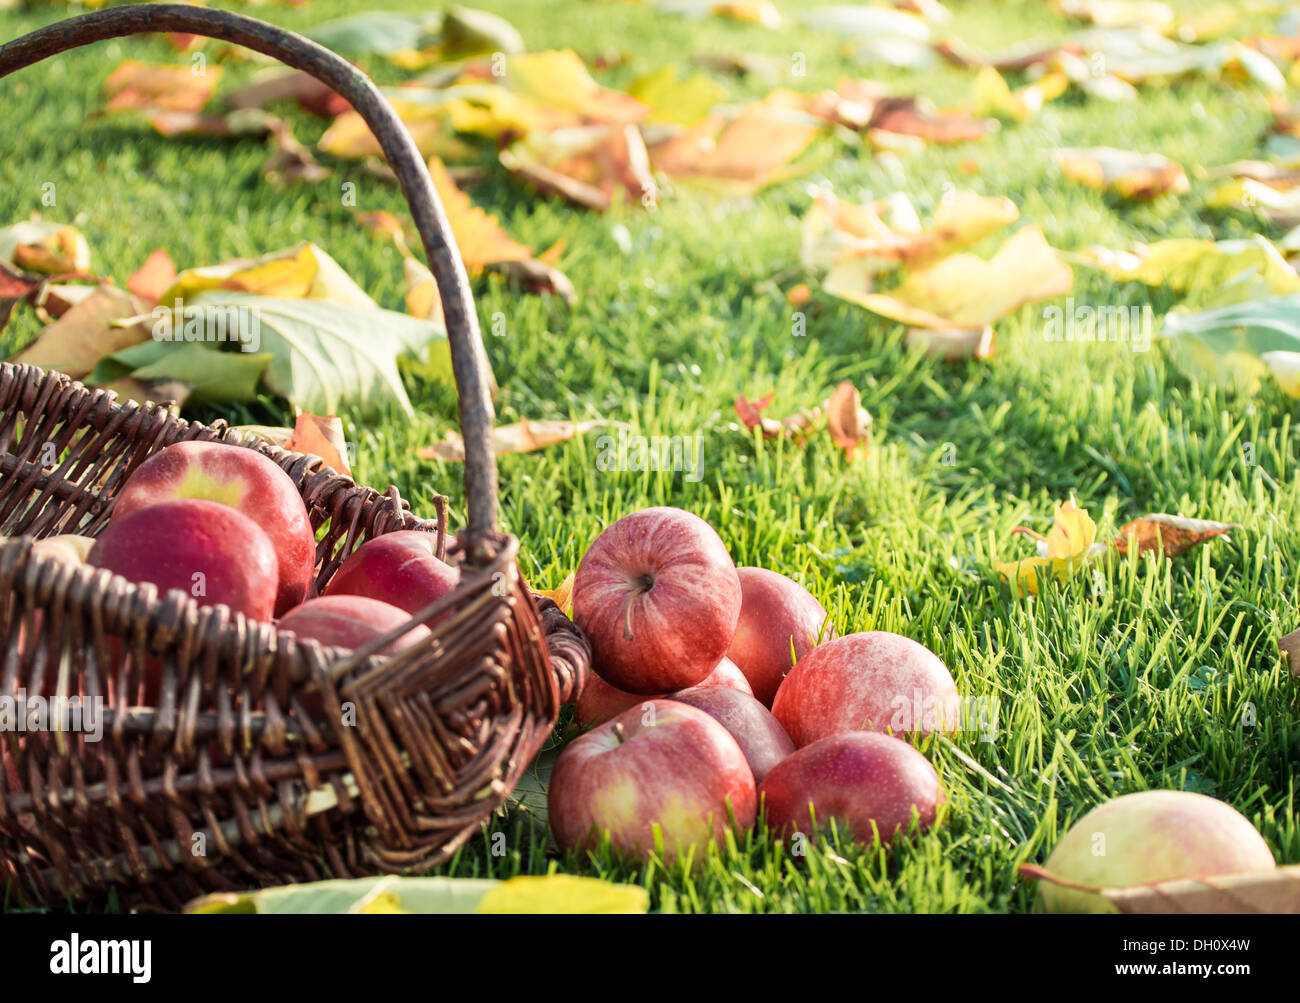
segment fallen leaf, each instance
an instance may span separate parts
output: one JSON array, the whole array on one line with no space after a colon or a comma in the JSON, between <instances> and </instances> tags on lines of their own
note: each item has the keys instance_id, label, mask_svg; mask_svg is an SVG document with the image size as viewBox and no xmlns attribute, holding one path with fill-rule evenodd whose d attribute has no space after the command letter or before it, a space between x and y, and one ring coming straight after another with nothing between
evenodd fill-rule
<instances>
[{"instance_id":1,"label":"fallen leaf","mask_svg":"<svg viewBox=\"0 0 1300 1003\"><path fill-rule=\"evenodd\" d=\"M321 300L373 309L378 306L327 252L314 243L305 242L296 246L272 252L255 259L236 259L215 265L189 269L180 273L163 295L162 301L169 304L177 300L184 302L205 291L216 290L256 294L269 297Z\"/></svg>"},{"instance_id":2,"label":"fallen leaf","mask_svg":"<svg viewBox=\"0 0 1300 1003\"><path fill-rule=\"evenodd\" d=\"M972 113L977 116L991 116L1001 120L1024 121L1040 112L1044 104L1063 94L1069 83L1068 76L1059 72L1049 73L1016 91L1012 91L996 68L987 65L978 72L973 86Z\"/></svg>"},{"instance_id":3,"label":"fallen leaf","mask_svg":"<svg viewBox=\"0 0 1300 1003\"><path fill-rule=\"evenodd\" d=\"M705 182L744 192L751 192L793 175L792 162L807 150L822 128L805 115L758 103L745 106L729 123L723 115L714 113L650 150L651 164L676 180Z\"/></svg>"},{"instance_id":4,"label":"fallen leaf","mask_svg":"<svg viewBox=\"0 0 1300 1003\"><path fill-rule=\"evenodd\" d=\"M1029 302L1064 294L1070 290L1074 276L1068 265L1061 261L1035 224L1016 231L988 261L966 252L943 258L928 267L909 271L902 283L889 293L876 294L832 271L823 288L828 293L905 324L939 330L984 328Z\"/></svg>"},{"instance_id":5,"label":"fallen leaf","mask_svg":"<svg viewBox=\"0 0 1300 1003\"><path fill-rule=\"evenodd\" d=\"M1287 353L1300 353L1300 293L1287 296L1262 297L1194 313L1174 312L1165 317L1164 332L1184 356L1185 363L1194 366L1206 378L1238 387L1244 393L1254 393L1269 371L1276 373L1287 391L1291 390Z\"/></svg>"},{"instance_id":6,"label":"fallen leaf","mask_svg":"<svg viewBox=\"0 0 1300 1003\"><path fill-rule=\"evenodd\" d=\"M334 118L350 109L348 102L322 81L302 71L274 68L257 75L248 83L225 95L226 104L233 109L263 109L277 101L294 101L304 110L321 117Z\"/></svg>"},{"instance_id":7,"label":"fallen leaf","mask_svg":"<svg viewBox=\"0 0 1300 1003\"><path fill-rule=\"evenodd\" d=\"M568 615L571 610L572 591L576 576L571 571L556 589L548 590L538 590L538 594L552 599L560 609Z\"/></svg>"},{"instance_id":8,"label":"fallen leaf","mask_svg":"<svg viewBox=\"0 0 1300 1003\"><path fill-rule=\"evenodd\" d=\"M649 122L665 122L688 126L697 122L727 98L727 90L706 75L701 73L683 80L674 66L664 66L635 80L629 88L629 94L650 108L645 120Z\"/></svg>"},{"instance_id":9,"label":"fallen leaf","mask_svg":"<svg viewBox=\"0 0 1300 1003\"><path fill-rule=\"evenodd\" d=\"M610 208L616 197L628 204L654 204L656 190L645 145L640 131L635 125L579 127L532 134L500 151L500 160L508 170L541 191L557 195L580 206L602 212Z\"/></svg>"},{"instance_id":10,"label":"fallen leaf","mask_svg":"<svg viewBox=\"0 0 1300 1003\"><path fill-rule=\"evenodd\" d=\"M866 409L862 407L860 393L849 380L840 383L829 399L826 408L828 430L833 442L845 451L846 457L851 461L866 453L870 440L870 428L872 420Z\"/></svg>"},{"instance_id":11,"label":"fallen leaf","mask_svg":"<svg viewBox=\"0 0 1300 1003\"><path fill-rule=\"evenodd\" d=\"M1300 292L1300 276L1287 262L1276 246L1260 235L1248 239L1217 241L1211 239L1178 238L1137 246L1132 253L1091 249L1087 256L1092 265L1121 281L1139 281L1151 286L1166 286L1180 293L1211 289L1217 302L1251 300L1266 296Z\"/></svg>"},{"instance_id":12,"label":"fallen leaf","mask_svg":"<svg viewBox=\"0 0 1300 1003\"><path fill-rule=\"evenodd\" d=\"M1123 197L1131 199L1151 199L1164 194L1184 194L1190 189L1187 175L1180 165L1158 154L1144 154L1107 147L1096 147L1084 149L1063 149L1056 151L1056 158L1065 176L1094 188L1113 190Z\"/></svg>"},{"instance_id":13,"label":"fallen leaf","mask_svg":"<svg viewBox=\"0 0 1300 1003\"><path fill-rule=\"evenodd\" d=\"M159 248L151 253L140 268L127 280L126 289L147 303L156 304L175 282L177 274L175 265L165 249Z\"/></svg>"},{"instance_id":14,"label":"fallen leaf","mask_svg":"<svg viewBox=\"0 0 1300 1003\"><path fill-rule=\"evenodd\" d=\"M810 411L797 412L780 420L766 417L761 413L770 407L774 399L774 393L770 393L757 401L751 401L742 395L737 400L734 406L738 416L747 429L752 432L757 427L765 439L773 439L783 437L802 443L806 432L810 430L821 416L823 409L817 408Z\"/></svg>"},{"instance_id":15,"label":"fallen leaf","mask_svg":"<svg viewBox=\"0 0 1300 1003\"><path fill-rule=\"evenodd\" d=\"M883 99L876 103L869 125L871 131L913 136L930 143L947 144L977 141L989 133L989 126L985 121L977 120L964 111L937 110L931 101L922 98L898 96Z\"/></svg>"},{"instance_id":16,"label":"fallen leaf","mask_svg":"<svg viewBox=\"0 0 1300 1003\"><path fill-rule=\"evenodd\" d=\"M1212 538L1222 535L1240 526L1203 520L1190 519L1162 514L1149 514L1121 526L1112 545L1119 554L1127 554L1132 546L1138 554L1155 553L1171 558L1175 557Z\"/></svg>"},{"instance_id":17,"label":"fallen leaf","mask_svg":"<svg viewBox=\"0 0 1300 1003\"><path fill-rule=\"evenodd\" d=\"M629 94L602 87L591 77L580 57L571 50L552 50L511 55L505 59L504 79L510 90L543 107L570 112L586 123L624 124L641 120L650 112L649 106Z\"/></svg>"},{"instance_id":18,"label":"fallen leaf","mask_svg":"<svg viewBox=\"0 0 1300 1003\"><path fill-rule=\"evenodd\" d=\"M531 452L573 439L606 422L594 420L576 422L564 420L524 420L518 423L494 428L492 435L496 455ZM431 446L418 448L416 455L423 459L433 459L449 462L464 462L465 456L464 442L458 433L448 432L441 441Z\"/></svg>"},{"instance_id":19,"label":"fallen leaf","mask_svg":"<svg viewBox=\"0 0 1300 1003\"><path fill-rule=\"evenodd\" d=\"M258 384L274 356L269 353L251 353L243 351L225 351L200 343L180 343L162 340L149 340L117 351L100 359L85 380L91 386L112 385L128 379L146 385L180 384L187 388L187 398L195 403L226 404L250 401L256 398Z\"/></svg>"},{"instance_id":20,"label":"fallen leaf","mask_svg":"<svg viewBox=\"0 0 1300 1003\"><path fill-rule=\"evenodd\" d=\"M27 273L7 263L0 261L0 331L5 327L14 308L19 302L30 301L42 288L46 281L44 277L33 273Z\"/></svg>"},{"instance_id":21,"label":"fallen leaf","mask_svg":"<svg viewBox=\"0 0 1300 1003\"><path fill-rule=\"evenodd\" d=\"M33 343L13 357L12 361L66 373L75 379L81 379L89 374L100 359L115 352L151 340L151 329L141 320L120 326L117 322L140 317L148 313L146 303L127 292L108 285L96 289L41 332Z\"/></svg>"},{"instance_id":22,"label":"fallen leaf","mask_svg":"<svg viewBox=\"0 0 1300 1003\"><path fill-rule=\"evenodd\" d=\"M1123 914L1193 914L1197 915L1300 914L1300 865L1279 867L1275 869L1250 873L1192 877L1116 888L1109 888L1080 884L1054 875L1037 865L1021 864L1018 872L1025 878L1044 880L1061 886L1099 894Z\"/></svg>"},{"instance_id":23,"label":"fallen leaf","mask_svg":"<svg viewBox=\"0 0 1300 1003\"><path fill-rule=\"evenodd\" d=\"M335 415L317 416L305 411L297 415L294 428L287 447L291 451L318 456L330 467L346 476L351 476L351 470L347 458L349 450L343 431L341 419Z\"/></svg>"},{"instance_id":24,"label":"fallen leaf","mask_svg":"<svg viewBox=\"0 0 1300 1003\"><path fill-rule=\"evenodd\" d=\"M105 110L114 111L154 108L176 111L196 112L203 108L210 99L222 73L221 66L205 65L200 73L188 65L151 64L135 60L125 60L113 71L104 83L104 89L109 98Z\"/></svg>"},{"instance_id":25,"label":"fallen leaf","mask_svg":"<svg viewBox=\"0 0 1300 1003\"><path fill-rule=\"evenodd\" d=\"M87 272L90 267L90 251L84 236L73 226L57 223L32 220L0 228L0 262L7 262L24 271L53 275Z\"/></svg>"},{"instance_id":26,"label":"fallen leaf","mask_svg":"<svg viewBox=\"0 0 1300 1003\"><path fill-rule=\"evenodd\" d=\"M1100 551L1094 547L1097 526L1072 498L1058 508L1048 535L1043 537L1024 527L1016 527L1012 532L1030 536L1037 541L1037 556L1014 562L995 564L996 570L1009 581L1019 594L1038 595L1040 585L1040 576L1064 582L1078 569L1096 557Z\"/></svg>"},{"instance_id":27,"label":"fallen leaf","mask_svg":"<svg viewBox=\"0 0 1300 1003\"><path fill-rule=\"evenodd\" d=\"M1260 359L1268 368L1283 391L1292 398L1300 398L1300 351L1271 351L1260 353Z\"/></svg>"}]
</instances>

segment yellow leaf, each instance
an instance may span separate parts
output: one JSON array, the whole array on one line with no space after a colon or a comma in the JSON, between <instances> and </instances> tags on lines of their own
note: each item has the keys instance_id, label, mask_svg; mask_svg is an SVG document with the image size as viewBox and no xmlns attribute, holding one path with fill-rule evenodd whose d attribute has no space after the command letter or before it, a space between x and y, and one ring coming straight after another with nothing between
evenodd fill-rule
<instances>
[{"instance_id":1,"label":"yellow leaf","mask_svg":"<svg viewBox=\"0 0 1300 1003\"><path fill-rule=\"evenodd\" d=\"M488 264L529 259L532 255L532 249L511 239L493 216L472 204L468 196L459 189L441 161L434 157L429 164L429 169L446 213L467 270L472 275L476 275Z\"/></svg>"},{"instance_id":2,"label":"yellow leaf","mask_svg":"<svg viewBox=\"0 0 1300 1003\"><path fill-rule=\"evenodd\" d=\"M1166 193L1182 194L1190 190L1187 175L1180 165L1159 154L1144 154L1107 147L1057 150L1056 156L1063 172L1067 177L1094 188L1113 190L1125 198L1136 199L1150 199Z\"/></svg>"},{"instance_id":3,"label":"yellow leaf","mask_svg":"<svg viewBox=\"0 0 1300 1003\"><path fill-rule=\"evenodd\" d=\"M1293 398L1300 398L1300 352L1284 351L1264 352L1260 357L1268 367L1284 392Z\"/></svg>"},{"instance_id":4,"label":"yellow leaf","mask_svg":"<svg viewBox=\"0 0 1300 1003\"><path fill-rule=\"evenodd\" d=\"M407 129L420 152L426 158L435 156L448 159L467 159L474 153L472 148L454 136L452 123L446 110L437 106L428 106L398 98L391 98L390 103ZM382 156L382 148L358 113L350 110L338 115L317 143L320 149L340 158L357 159Z\"/></svg>"},{"instance_id":5,"label":"yellow leaf","mask_svg":"<svg viewBox=\"0 0 1300 1003\"><path fill-rule=\"evenodd\" d=\"M171 287L162 295L161 304L169 306L177 299L186 300L206 290L218 289L281 298L319 299L377 309L377 305L322 248L309 241L296 246L271 253L256 259L238 259L211 266L189 269L179 274Z\"/></svg>"},{"instance_id":6,"label":"yellow leaf","mask_svg":"<svg viewBox=\"0 0 1300 1003\"><path fill-rule=\"evenodd\" d=\"M1284 295L1300 292L1300 278L1273 243L1258 235L1250 239L1215 241L1210 239L1178 238L1138 246L1133 254L1098 250L1089 252L1096 266L1116 279L1140 281L1148 285L1168 287L1181 293L1200 289L1223 291L1216 295L1216 302L1239 301L1269 295Z\"/></svg>"},{"instance_id":7,"label":"yellow leaf","mask_svg":"<svg viewBox=\"0 0 1300 1003\"><path fill-rule=\"evenodd\" d=\"M538 594L551 598L561 610L567 614L570 610L572 590L576 576L571 572L554 590L540 590Z\"/></svg>"},{"instance_id":8,"label":"yellow leaf","mask_svg":"<svg viewBox=\"0 0 1300 1003\"><path fill-rule=\"evenodd\" d=\"M643 914L649 910L649 893L640 886L612 883L597 879L562 874L543 876L521 876L510 879L489 889L474 911L481 914Z\"/></svg>"},{"instance_id":9,"label":"yellow leaf","mask_svg":"<svg viewBox=\"0 0 1300 1003\"><path fill-rule=\"evenodd\" d=\"M1051 530L1046 538L1039 538L1039 555L1014 562L996 563L996 570L1006 578L1020 594L1038 595L1041 576L1064 582L1094 556L1093 545L1096 535L1096 525L1086 513L1071 499L1058 508ZM1033 535L1024 529L1019 531Z\"/></svg>"},{"instance_id":10,"label":"yellow leaf","mask_svg":"<svg viewBox=\"0 0 1300 1003\"><path fill-rule=\"evenodd\" d=\"M1096 526L1085 510L1078 507L1073 498L1058 508L1053 525L1046 538L1046 556L1050 558L1067 558L1080 556L1085 553L1095 540L1096 534Z\"/></svg>"},{"instance_id":11,"label":"yellow leaf","mask_svg":"<svg viewBox=\"0 0 1300 1003\"><path fill-rule=\"evenodd\" d=\"M683 80L673 66L665 66L637 79L629 88L629 93L651 108L647 121L692 125L707 114L727 97L726 89L703 73Z\"/></svg>"},{"instance_id":12,"label":"yellow leaf","mask_svg":"<svg viewBox=\"0 0 1300 1003\"><path fill-rule=\"evenodd\" d=\"M646 104L627 94L601 87L590 75L580 57L571 50L552 50L507 56L504 79L510 90L544 107L569 111L590 122L625 123L639 121L650 111Z\"/></svg>"},{"instance_id":13,"label":"yellow leaf","mask_svg":"<svg viewBox=\"0 0 1300 1003\"><path fill-rule=\"evenodd\" d=\"M1023 121L1039 113L1045 103L1060 96L1068 88L1069 80L1064 73L1050 72L1038 80L1013 92L994 66L984 66L977 75L973 87L972 113L977 116L990 116L1005 120Z\"/></svg>"}]
</instances>

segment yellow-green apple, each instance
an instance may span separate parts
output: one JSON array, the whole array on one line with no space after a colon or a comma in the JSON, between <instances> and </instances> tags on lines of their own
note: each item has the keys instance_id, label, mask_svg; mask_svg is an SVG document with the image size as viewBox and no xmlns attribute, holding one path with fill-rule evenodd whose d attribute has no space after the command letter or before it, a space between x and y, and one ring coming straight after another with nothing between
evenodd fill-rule
<instances>
[{"instance_id":1,"label":"yellow-green apple","mask_svg":"<svg viewBox=\"0 0 1300 1003\"><path fill-rule=\"evenodd\" d=\"M825 832L833 818L839 830L849 829L855 841L870 845L878 838L890 843L898 832L908 832L915 817L921 830L930 829L945 798L936 770L922 754L902 740L876 732L844 732L807 745L777 764L766 776L758 791L768 827L779 832L812 834L815 825Z\"/></svg>"},{"instance_id":2,"label":"yellow-green apple","mask_svg":"<svg viewBox=\"0 0 1300 1003\"><path fill-rule=\"evenodd\" d=\"M741 604L741 590L735 567L721 539L708 523L691 513L672 507L652 507L627 515L607 527L590 546L579 564L572 592L574 619L592 643L594 667L611 685L631 693L655 694L693 686L704 680L725 655L734 634Z\"/></svg>"},{"instance_id":3,"label":"yellow-green apple","mask_svg":"<svg viewBox=\"0 0 1300 1003\"><path fill-rule=\"evenodd\" d=\"M737 742L746 758L756 783L761 783L774 766L795 751L794 744L770 711L751 695L731 687L702 685L673 693L669 699L692 706L704 711L724 726Z\"/></svg>"},{"instance_id":4,"label":"yellow-green apple","mask_svg":"<svg viewBox=\"0 0 1300 1003\"><path fill-rule=\"evenodd\" d=\"M407 612L382 601L354 595L331 595L311 599L296 607L278 621L278 629L292 633L302 639L315 639L324 645L353 649L361 647L376 638L409 622L411 617ZM378 654L391 655L427 639L431 632L422 623L416 625L381 649Z\"/></svg>"},{"instance_id":5,"label":"yellow-green apple","mask_svg":"<svg viewBox=\"0 0 1300 1003\"><path fill-rule=\"evenodd\" d=\"M433 533L417 530L400 530L380 535L365 542L337 569L324 590L325 595L358 595L388 603L412 615L455 589L460 571L436 557L437 535Z\"/></svg>"},{"instance_id":6,"label":"yellow-green apple","mask_svg":"<svg viewBox=\"0 0 1300 1003\"><path fill-rule=\"evenodd\" d=\"M585 727L609 720L628 709L653 699L664 698L667 694L647 695L631 693L618 689L605 682L597 673L591 672L575 705L575 717L578 724ZM711 687L730 688L752 696L748 682L738 668L728 658L723 658L709 675L696 686L700 688Z\"/></svg>"},{"instance_id":7,"label":"yellow-green apple","mask_svg":"<svg viewBox=\"0 0 1300 1003\"><path fill-rule=\"evenodd\" d=\"M722 725L700 709L669 700L651 700L576 738L565 747L555 762L548 791L548 814L558 844L563 850L588 847L607 834L612 846L624 854L644 859L658 844L669 861L712 842L720 843L733 821L744 830L754 825L756 806L754 778L740 746Z\"/></svg>"},{"instance_id":8,"label":"yellow-green apple","mask_svg":"<svg viewBox=\"0 0 1300 1003\"><path fill-rule=\"evenodd\" d=\"M185 441L172 444L144 461L127 480L117 498L111 518L117 520L159 502L178 499L201 499L222 503L239 511L259 526L273 546L279 567L275 612L278 616L303 601L309 591L316 559L316 540L305 504L289 475L269 458L252 449L225 443Z\"/></svg>"},{"instance_id":9,"label":"yellow-green apple","mask_svg":"<svg viewBox=\"0 0 1300 1003\"><path fill-rule=\"evenodd\" d=\"M271 620L274 611L278 587L277 554L266 534L249 518L226 504L197 498L184 498L159 502L112 519L92 546L86 562L120 575L135 583L153 583L161 593L177 589L204 606L222 604L254 620Z\"/></svg>"},{"instance_id":10,"label":"yellow-green apple","mask_svg":"<svg viewBox=\"0 0 1300 1003\"><path fill-rule=\"evenodd\" d=\"M802 585L783 575L765 569L741 566L737 570L742 592L742 605L735 633L727 654L748 679L755 695L765 706L770 707L783 678L797 660L813 649L819 641L833 636L833 629L829 626L825 609Z\"/></svg>"},{"instance_id":11,"label":"yellow-green apple","mask_svg":"<svg viewBox=\"0 0 1300 1003\"><path fill-rule=\"evenodd\" d=\"M840 732L866 730L904 734L915 732L956 731L960 724L961 706L955 684L946 666L935 654L914 640L890 632L874 631L847 635L821 644L796 664L779 688L771 710L799 748Z\"/></svg>"},{"instance_id":12,"label":"yellow-green apple","mask_svg":"<svg viewBox=\"0 0 1300 1003\"><path fill-rule=\"evenodd\" d=\"M1054 848L1044 867L1049 873L1076 884L1100 888L1119 888L1176 879L1274 870L1276 865L1271 850L1251 823L1227 803L1203 795L1181 791L1159 790L1127 794L1097 806L1077 821ZM1118 910L1099 894L1061 886L1045 880L1040 881L1040 901L1047 912L1114 913Z\"/></svg>"}]
</instances>

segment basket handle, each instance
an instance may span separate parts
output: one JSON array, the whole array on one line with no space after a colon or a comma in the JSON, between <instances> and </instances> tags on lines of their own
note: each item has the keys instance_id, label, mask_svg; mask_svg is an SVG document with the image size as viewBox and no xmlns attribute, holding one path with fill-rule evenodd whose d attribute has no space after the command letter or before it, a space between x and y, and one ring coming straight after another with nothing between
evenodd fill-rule
<instances>
[{"instance_id":1,"label":"basket handle","mask_svg":"<svg viewBox=\"0 0 1300 1003\"><path fill-rule=\"evenodd\" d=\"M253 18L222 10L179 4L149 3L103 9L52 24L0 46L0 78L63 51L106 39L140 33L177 32L199 35L234 43L273 57L324 82L351 104L373 132L399 181L427 255L442 302L458 399L459 417L466 452L465 471L467 526L462 544L467 562L478 567L490 563L497 526L497 470L491 435L496 418L490 394L491 376L466 271L441 201L425 163L407 129L373 82L362 70L326 48L298 34Z\"/></svg>"}]
</instances>

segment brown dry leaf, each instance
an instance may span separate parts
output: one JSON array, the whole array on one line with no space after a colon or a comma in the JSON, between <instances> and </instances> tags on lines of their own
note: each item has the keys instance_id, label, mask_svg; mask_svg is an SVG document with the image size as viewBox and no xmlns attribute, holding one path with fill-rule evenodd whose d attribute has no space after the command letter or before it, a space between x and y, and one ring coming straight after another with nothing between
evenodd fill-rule
<instances>
[{"instance_id":1,"label":"brown dry leaf","mask_svg":"<svg viewBox=\"0 0 1300 1003\"><path fill-rule=\"evenodd\" d=\"M119 401L133 400L142 403L168 404L167 410L174 416L179 416L180 408L189 396L192 388L188 384L177 381L143 381L130 376L125 376L118 379L97 384L97 389L114 392Z\"/></svg>"},{"instance_id":2,"label":"brown dry leaf","mask_svg":"<svg viewBox=\"0 0 1300 1003\"><path fill-rule=\"evenodd\" d=\"M1300 679L1300 628L1280 638L1278 643L1280 652L1287 660L1291 668L1293 675Z\"/></svg>"},{"instance_id":3,"label":"brown dry leaf","mask_svg":"<svg viewBox=\"0 0 1300 1003\"><path fill-rule=\"evenodd\" d=\"M565 420L524 420L515 424L497 427L493 431L494 450L497 455L530 452L571 440L595 427L606 423L596 420L576 422ZM443 440L431 446L418 448L417 455L423 459L434 459L449 462L464 462L465 456L464 442L458 433L448 432Z\"/></svg>"},{"instance_id":4,"label":"brown dry leaf","mask_svg":"<svg viewBox=\"0 0 1300 1003\"><path fill-rule=\"evenodd\" d=\"M1040 879L1063 886L1102 895L1123 914L1300 914L1300 865L1285 866L1270 870L1251 873L1194 877L1119 888L1105 888L1083 885L1060 878L1034 864L1021 864L1018 872L1024 877Z\"/></svg>"},{"instance_id":5,"label":"brown dry leaf","mask_svg":"<svg viewBox=\"0 0 1300 1003\"><path fill-rule=\"evenodd\" d=\"M735 402L735 409L741 421L750 432L759 427L764 438L769 439L784 437L802 444L806 432L810 430L821 416L821 408L816 408L810 411L798 412L780 420L764 417L761 413L773 404L774 392L756 401L751 401L742 395Z\"/></svg>"},{"instance_id":6,"label":"brown dry leaf","mask_svg":"<svg viewBox=\"0 0 1300 1003\"><path fill-rule=\"evenodd\" d=\"M319 456L326 465L347 476L352 476L347 459L348 450L340 418L336 416L317 416L304 411L296 417L294 428L286 448L292 451Z\"/></svg>"},{"instance_id":7,"label":"brown dry leaf","mask_svg":"<svg viewBox=\"0 0 1300 1003\"><path fill-rule=\"evenodd\" d=\"M25 272L0 260L0 331L4 328L14 308L19 302L31 300L40 291L46 280L43 276Z\"/></svg>"},{"instance_id":8,"label":"brown dry leaf","mask_svg":"<svg viewBox=\"0 0 1300 1003\"><path fill-rule=\"evenodd\" d=\"M150 327L142 321L123 326L115 326L115 322L143 316L148 313L148 305L127 291L103 285L73 306L54 323L46 327L32 344L15 356L12 361L61 371L78 380L88 375L100 359L115 352L149 340L151 336Z\"/></svg>"},{"instance_id":9,"label":"brown dry leaf","mask_svg":"<svg viewBox=\"0 0 1300 1003\"><path fill-rule=\"evenodd\" d=\"M848 459L853 460L866 453L870 440L871 417L861 405L860 393L849 380L840 383L827 402L826 409L829 433L836 445L844 449Z\"/></svg>"},{"instance_id":10,"label":"brown dry leaf","mask_svg":"<svg viewBox=\"0 0 1300 1003\"><path fill-rule=\"evenodd\" d=\"M616 197L628 203L652 204L657 190L651 173L649 158L641 132L635 125L582 127L531 134L500 151L500 160L508 170L541 191L559 196L580 206L604 212L609 209Z\"/></svg>"},{"instance_id":11,"label":"brown dry leaf","mask_svg":"<svg viewBox=\"0 0 1300 1003\"><path fill-rule=\"evenodd\" d=\"M1183 194L1189 190L1188 178L1182 166L1158 154L1144 154L1107 147L1056 150L1056 158L1065 176L1094 188L1113 190L1124 198L1149 200L1166 193Z\"/></svg>"},{"instance_id":12,"label":"brown dry leaf","mask_svg":"<svg viewBox=\"0 0 1300 1003\"><path fill-rule=\"evenodd\" d=\"M695 125L650 149L651 164L674 179L721 183L729 188L751 192L792 175L791 163L805 151L821 131L821 125L804 114L763 104L749 104L729 124L721 113L711 114Z\"/></svg>"},{"instance_id":13,"label":"brown dry leaf","mask_svg":"<svg viewBox=\"0 0 1300 1003\"><path fill-rule=\"evenodd\" d=\"M114 111L152 108L176 111L196 112L203 108L210 99L223 70L218 66L206 65L201 73L195 73L190 66L153 64L127 59L117 67L105 81L104 88L109 97L105 110Z\"/></svg>"},{"instance_id":14,"label":"brown dry leaf","mask_svg":"<svg viewBox=\"0 0 1300 1003\"><path fill-rule=\"evenodd\" d=\"M127 280L126 288L145 302L156 304L174 283L177 275L177 271L174 263L165 249L159 248L151 253L140 268Z\"/></svg>"},{"instance_id":15,"label":"brown dry leaf","mask_svg":"<svg viewBox=\"0 0 1300 1003\"><path fill-rule=\"evenodd\" d=\"M351 109L349 103L323 82L305 72L294 70L286 72L277 69L268 74L258 75L253 81L225 95L226 103L233 109L263 109L274 101L295 100L303 110L322 117L333 118Z\"/></svg>"},{"instance_id":16,"label":"brown dry leaf","mask_svg":"<svg viewBox=\"0 0 1300 1003\"><path fill-rule=\"evenodd\" d=\"M309 151L295 136L290 125L283 121L279 121L272 129L273 152L262 169L263 174L273 185L286 186L298 183L316 183L330 176L331 171L317 162Z\"/></svg>"},{"instance_id":17,"label":"brown dry leaf","mask_svg":"<svg viewBox=\"0 0 1300 1003\"><path fill-rule=\"evenodd\" d=\"M1154 552L1173 558L1212 538L1226 534L1240 525L1192 519L1163 514L1148 514L1125 524L1119 531L1112 545L1121 554L1127 554L1131 545L1135 545L1139 554Z\"/></svg>"},{"instance_id":18,"label":"brown dry leaf","mask_svg":"<svg viewBox=\"0 0 1300 1003\"><path fill-rule=\"evenodd\" d=\"M991 326L945 329L909 328L905 340L909 347L921 346L929 356L947 361L957 361L967 358L986 360L994 355L996 348L995 334Z\"/></svg>"},{"instance_id":19,"label":"brown dry leaf","mask_svg":"<svg viewBox=\"0 0 1300 1003\"><path fill-rule=\"evenodd\" d=\"M556 604L566 615L570 613L572 592L575 579L574 573L569 573L556 589L546 590L538 590L537 594L552 599Z\"/></svg>"},{"instance_id":20,"label":"brown dry leaf","mask_svg":"<svg viewBox=\"0 0 1300 1003\"><path fill-rule=\"evenodd\" d=\"M53 276L88 272L91 260L89 245L83 235L73 226L33 219L0 228L0 262L9 262L19 269Z\"/></svg>"},{"instance_id":21,"label":"brown dry leaf","mask_svg":"<svg viewBox=\"0 0 1300 1003\"><path fill-rule=\"evenodd\" d=\"M988 134L990 127L987 121L979 120L962 111L938 110L927 100L915 97L889 97L877 102L869 124L870 130L917 137L927 142L942 144L977 141Z\"/></svg>"},{"instance_id":22,"label":"brown dry leaf","mask_svg":"<svg viewBox=\"0 0 1300 1003\"><path fill-rule=\"evenodd\" d=\"M489 270L502 273L517 281L529 292L550 294L558 296L570 307L576 303L576 291L571 281L563 272L536 257L527 259L495 263L488 266Z\"/></svg>"}]
</instances>

